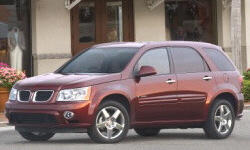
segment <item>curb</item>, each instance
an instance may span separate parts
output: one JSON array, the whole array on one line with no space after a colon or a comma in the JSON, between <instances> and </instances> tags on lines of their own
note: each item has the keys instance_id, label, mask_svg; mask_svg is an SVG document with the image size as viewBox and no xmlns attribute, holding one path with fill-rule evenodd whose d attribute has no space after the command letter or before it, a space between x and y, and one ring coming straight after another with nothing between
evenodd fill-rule
<instances>
[{"instance_id":1,"label":"curb","mask_svg":"<svg viewBox=\"0 0 250 150\"><path fill-rule=\"evenodd\" d=\"M10 127L9 122L0 122L0 129L4 127Z\"/></svg>"},{"instance_id":2,"label":"curb","mask_svg":"<svg viewBox=\"0 0 250 150\"><path fill-rule=\"evenodd\" d=\"M250 109L250 105L246 105L245 104L244 109Z\"/></svg>"},{"instance_id":3,"label":"curb","mask_svg":"<svg viewBox=\"0 0 250 150\"><path fill-rule=\"evenodd\" d=\"M10 131L15 130L15 127L13 126L7 126L5 127L0 127L0 132Z\"/></svg>"}]
</instances>

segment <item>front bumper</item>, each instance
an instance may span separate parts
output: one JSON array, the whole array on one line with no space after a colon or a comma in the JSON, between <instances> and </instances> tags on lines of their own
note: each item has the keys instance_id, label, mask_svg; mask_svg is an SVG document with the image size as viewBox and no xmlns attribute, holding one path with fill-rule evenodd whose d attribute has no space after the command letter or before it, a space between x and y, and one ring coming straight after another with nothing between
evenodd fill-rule
<instances>
[{"instance_id":1,"label":"front bumper","mask_svg":"<svg viewBox=\"0 0 250 150\"><path fill-rule=\"evenodd\" d=\"M64 131L66 132L66 129L74 130L74 129L83 128L87 128L91 126L91 120L92 118L90 113L89 115L89 111L90 101L85 101L87 102L76 102L68 103L64 102L58 103L34 104L14 102L10 102L6 103L6 116L9 120L9 123L16 126L16 129L36 129L43 130L41 129L50 130L54 130L55 132L59 129L65 129ZM64 116L64 112L66 111L70 111L74 113L74 117L70 119L65 119Z\"/></svg>"}]
</instances>

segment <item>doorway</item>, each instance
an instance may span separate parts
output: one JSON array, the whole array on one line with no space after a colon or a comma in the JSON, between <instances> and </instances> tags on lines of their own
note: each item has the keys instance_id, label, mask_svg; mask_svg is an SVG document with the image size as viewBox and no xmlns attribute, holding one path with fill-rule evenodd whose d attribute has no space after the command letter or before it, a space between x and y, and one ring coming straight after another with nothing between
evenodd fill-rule
<instances>
[{"instance_id":1,"label":"doorway","mask_svg":"<svg viewBox=\"0 0 250 150\"><path fill-rule=\"evenodd\" d=\"M134 41L133 5L133 0L84 0L71 11L71 18L72 26L71 24L72 36L72 54L75 55L81 51L95 44L110 42Z\"/></svg>"}]
</instances>

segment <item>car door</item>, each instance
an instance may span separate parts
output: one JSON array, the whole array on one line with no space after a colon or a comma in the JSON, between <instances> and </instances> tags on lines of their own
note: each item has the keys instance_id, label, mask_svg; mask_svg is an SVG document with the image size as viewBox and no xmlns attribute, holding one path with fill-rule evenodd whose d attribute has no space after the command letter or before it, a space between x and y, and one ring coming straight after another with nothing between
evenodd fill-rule
<instances>
[{"instance_id":1,"label":"car door","mask_svg":"<svg viewBox=\"0 0 250 150\"><path fill-rule=\"evenodd\" d=\"M210 92L212 92L214 85L216 85L214 77L207 64L201 55L196 49L188 47L171 47L171 53L173 60L174 68L176 75L178 83L177 89L178 103L178 110L177 115L179 120L198 120L203 118L204 109L207 98Z\"/></svg>"},{"instance_id":2,"label":"car door","mask_svg":"<svg viewBox=\"0 0 250 150\"><path fill-rule=\"evenodd\" d=\"M136 83L137 108L136 109L136 121L141 122L164 121L174 119L174 115L176 111L177 107L177 97L175 93L177 87L176 76L171 73L171 67L167 50L166 48L158 48L149 50L142 55L137 64L135 68L136 73L143 66L149 66L154 67L157 73L156 75L141 77Z\"/></svg>"}]
</instances>

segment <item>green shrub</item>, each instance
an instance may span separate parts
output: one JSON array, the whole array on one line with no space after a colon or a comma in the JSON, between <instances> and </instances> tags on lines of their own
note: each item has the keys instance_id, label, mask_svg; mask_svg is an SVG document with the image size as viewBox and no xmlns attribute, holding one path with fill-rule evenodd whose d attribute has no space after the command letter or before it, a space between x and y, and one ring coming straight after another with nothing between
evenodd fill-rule
<instances>
[{"instance_id":1,"label":"green shrub","mask_svg":"<svg viewBox=\"0 0 250 150\"><path fill-rule=\"evenodd\" d=\"M250 80L244 80L244 84L243 82L244 86L243 89L244 97L246 101L250 101Z\"/></svg>"},{"instance_id":2,"label":"green shrub","mask_svg":"<svg viewBox=\"0 0 250 150\"><path fill-rule=\"evenodd\" d=\"M250 71L248 71L244 73L243 74L245 80L250 80Z\"/></svg>"}]
</instances>

